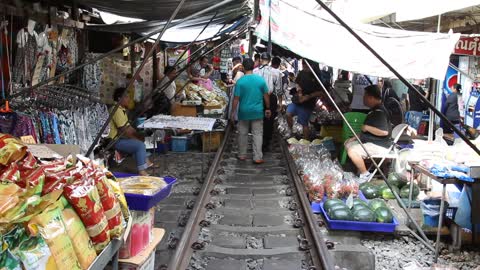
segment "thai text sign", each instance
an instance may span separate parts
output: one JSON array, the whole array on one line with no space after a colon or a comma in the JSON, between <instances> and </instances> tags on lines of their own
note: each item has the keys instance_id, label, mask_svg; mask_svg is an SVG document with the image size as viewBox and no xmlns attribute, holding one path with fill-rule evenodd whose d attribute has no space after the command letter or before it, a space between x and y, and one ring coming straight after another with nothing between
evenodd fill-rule
<instances>
[{"instance_id":1,"label":"thai text sign","mask_svg":"<svg viewBox=\"0 0 480 270\"><path fill-rule=\"evenodd\" d=\"M459 41L457 43L455 47L454 54L465 55L480 56L480 37L461 37Z\"/></svg>"}]
</instances>

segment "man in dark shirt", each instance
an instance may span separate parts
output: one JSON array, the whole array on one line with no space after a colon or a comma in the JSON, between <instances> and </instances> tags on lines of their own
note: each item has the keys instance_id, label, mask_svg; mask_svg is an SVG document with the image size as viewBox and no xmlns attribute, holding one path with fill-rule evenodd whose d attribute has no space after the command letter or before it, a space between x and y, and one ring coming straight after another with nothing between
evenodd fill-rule
<instances>
[{"instance_id":1,"label":"man in dark shirt","mask_svg":"<svg viewBox=\"0 0 480 270\"><path fill-rule=\"evenodd\" d=\"M309 140L310 135L309 128L309 120L317 102L317 98L321 96L321 89L320 85L312 72L309 68L304 59L303 62L303 70L299 72L299 73L295 81L297 86L296 96L292 98L292 103L288 105L287 110L287 121L291 130L293 126L293 116L298 116L298 123L302 125L303 129L303 139Z\"/></svg>"},{"instance_id":2,"label":"man in dark shirt","mask_svg":"<svg viewBox=\"0 0 480 270\"><path fill-rule=\"evenodd\" d=\"M418 130L423 116L423 110L424 112L428 107L415 90L409 89L407 99L409 110L406 117L407 124L413 128L413 129ZM420 85L419 81L412 85L425 97L428 95Z\"/></svg>"},{"instance_id":3,"label":"man in dark shirt","mask_svg":"<svg viewBox=\"0 0 480 270\"><path fill-rule=\"evenodd\" d=\"M387 153L392 143L391 138L391 133L392 129L390 119L388 112L382 103L381 92L377 85L371 85L365 88L363 104L371 109L362 127L362 131L359 135L360 139L371 156L372 155L381 155ZM368 180L371 174L367 171L364 160L367 156L366 152L355 138L352 138L345 143L345 147L350 158L359 171L360 178L364 180Z\"/></svg>"},{"instance_id":4,"label":"man in dark shirt","mask_svg":"<svg viewBox=\"0 0 480 270\"><path fill-rule=\"evenodd\" d=\"M459 110L458 99L458 95L461 91L461 86L460 84L456 84L451 87L452 93L447 97L444 106L443 104L442 112L446 117L452 124L456 125L460 124L461 120L461 118ZM444 130L444 133L450 134L454 133L453 129L449 127L447 127L442 121L442 126Z\"/></svg>"}]
</instances>

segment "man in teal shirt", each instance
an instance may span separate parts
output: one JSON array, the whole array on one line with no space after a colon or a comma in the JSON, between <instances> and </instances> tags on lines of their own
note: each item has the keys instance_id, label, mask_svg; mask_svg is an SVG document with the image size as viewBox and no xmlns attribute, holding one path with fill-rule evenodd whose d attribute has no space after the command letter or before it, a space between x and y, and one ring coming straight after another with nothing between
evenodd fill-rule
<instances>
[{"instance_id":1,"label":"man in teal shirt","mask_svg":"<svg viewBox=\"0 0 480 270\"><path fill-rule=\"evenodd\" d=\"M253 136L253 160L255 164L260 164L264 163L262 150L263 138L263 121L264 117L269 118L271 117L270 105L268 91L268 87L265 81L261 76L253 74L254 64L252 59L246 58L243 63L245 74L241 79L237 81L235 87L233 104L231 114L231 120L234 121L238 106L238 124L239 136L238 140L239 146L239 154L238 158L241 160L246 160L248 140L248 133L250 128Z\"/></svg>"}]
</instances>

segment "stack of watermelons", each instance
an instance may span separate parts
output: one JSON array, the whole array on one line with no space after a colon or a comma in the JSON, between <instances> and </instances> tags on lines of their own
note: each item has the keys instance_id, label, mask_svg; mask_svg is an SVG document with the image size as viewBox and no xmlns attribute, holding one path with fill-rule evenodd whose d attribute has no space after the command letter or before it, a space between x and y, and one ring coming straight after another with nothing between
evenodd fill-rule
<instances>
[{"instance_id":1,"label":"stack of watermelons","mask_svg":"<svg viewBox=\"0 0 480 270\"><path fill-rule=\"evenodd\" d=\"M395 199L394 195L391 189L384 183L380 185L376 185L368 182L360 185L360 189L365 197L366 199L382 198L387 200L391 199ZM410 186L406 180L402 179L398 174L394 173L390 173L387 180L390 185L395 192L400 195L401 198L409 198ZM413 188L412 198L416 199L419 194L419 190L418 186L414 183Z\"/></svg>"},{"instance_id":2,"label":"stack of watermelons","mask_svg":"<svg viewBox=\"0 0 480 270\"><path fill-rule=\"evenodd\" d=\"M357 198L358 199L353 199L353 204L350 209L342 200L338 199L330 199L326 201L323 206L325 211L331 220L344 220L351 221L368 222L391 223L393 222L393 215L390 210L382 199L374 199L367 203L367 202Z\"/></svg>"}]
</instances>

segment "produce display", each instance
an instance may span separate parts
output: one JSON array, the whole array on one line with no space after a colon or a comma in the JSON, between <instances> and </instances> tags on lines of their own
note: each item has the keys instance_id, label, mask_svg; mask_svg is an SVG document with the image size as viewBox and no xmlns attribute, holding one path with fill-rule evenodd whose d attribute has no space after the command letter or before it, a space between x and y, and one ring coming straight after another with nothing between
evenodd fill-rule
<instances>
[{"instance_id":1,"label":"produce display","mask_svg":"<svg viewBox=\"0 0 480 270\"><path fill-rule=\"evenodd\" d=\"M0 133L0 246L0 269L79 269L87 269L99 254L109 243L112 238L121 237L129 215L125 199L116 182L106 177L108 173L88 159L79 157L79 161L75 165L73 157L45 161L37 160L28 150L27 146L17 139Z\"/></svg>"},{"instance_id":2,"label":"produce display","mask_svg":"<svg viewBox=\"0 0 480 270\"><path fill-rule=\"evenodd\" d=\"M312 145L309 141L297 141L290 139L290 143L289 150L295 162L298 171L302 178L308 194L309 200L318 202L322 201L325 196L328 198L345 198L351 195L356 196L359 190L359 179L351 173L344 172L340 164L336 161L332 161L330 152L325 148L316 144Z\"/></svg>"},{"instance_id":3,"label":"produce display","mask_svg":"<svg viewBox=\"0 0 480 270\"><path fill-rule=\"evenodd\" d=\"M379 184L369 183L363 183L360 185L360 189L365 198L369 199L382 198L386 200L396 199L392 191L393 190L402 198L408 198L410 191L410 184L395 173L390 173L387 180L390 185L393 188L391 189L385 183ZM418 185L414 183L413 186L412 198L415 200L418 196L420 192Z\"/></svg>"},{"instance_id":4,"label":"produce display","mask_svg":"<svg viewBox=\"0 0 480 270\"><path fill-rule=\"evenodd\" d=\"M220 106L222 109L225 108L228 103L228 97L225 91L220 88L214 84L212 90L209 90L201 86L197 85L193 83L188 83L185 87L186 96L188 100L196 101L202 101L203 106Z\"/></svg>"},{"instance_id":5,"label":"produce display","mask_svg":"<svg viewBox=\"0 0 480 270\"><path fill-rule=\"evenodd\" d=\"M351 208L342 200L336 199L328 199L324 202L323 207L324 211L328 216L330 220L338 220L349 221L366 222L393 223L393 214L382 199L374 199L367 203L367 202L357 198L352 201Z\"/></svg>"}]
</instances>

